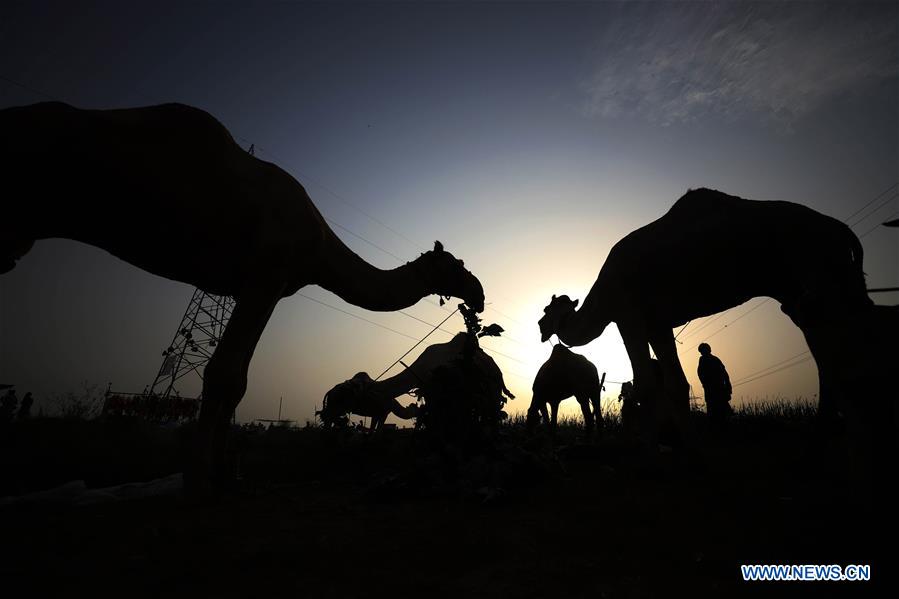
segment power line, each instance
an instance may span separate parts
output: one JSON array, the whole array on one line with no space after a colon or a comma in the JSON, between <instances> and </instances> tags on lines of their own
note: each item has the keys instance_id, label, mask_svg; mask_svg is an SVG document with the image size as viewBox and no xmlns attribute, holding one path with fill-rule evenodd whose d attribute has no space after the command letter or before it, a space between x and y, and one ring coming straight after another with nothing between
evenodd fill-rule
<instances>
[{"instance_id":1,"label":"power line","mask_svg":"<svg viewBox=\"0 0 899 599\"><path fill-rule=\"evenodd\" d=\"M512 322L521 326L525 326L521 322L508 315L501 311L488 304L486 307L488 309L495 312L501 316Z\"/></svg>"},{"instance_id":2,"label":"power line","mask_svg":"<svg viewBox=\"0 0 899 599\"><path fill-rule=\"evenodd\" d=\"M705 321L699 328L695 329L688 334L684 336L683 341L697 334L706 328L710 325L724 317L730 309L720 313L712 319Z\"/></svg>"},{"instance_id":3,"label":"power line","mask_svg":"<svg viewBox=\"0 0 899 599\"><path fill-rule=\"evenodd\" d=\"M876 230L877 230L883 226L882 222L875 225L868 230L863 234L859 235L859 240L865 237ZM899 212L897 212L885 218L884 221L889 221L895 217L899 216Z\"/></svg>"},{"instance_id":4,"label":"power line","mask_svg":"<svg viewBox=\"0 0 899 599\"><path fill-rule=\"evenodd\" d=\"M323 217L327 222L354 237L368 244L401 263L405 262L403 259L373 242L372 242L329 218Z\"/></svg>"},{"instance_id":5,"label":"power line","mask_svg":"<svg viewBox=\"0 0 899 599\"><path fill-rule=\"evenodd\" d=\"M899 182L898 182L891 185L875 196L875 197L843 220L847 223L851 220L857 215L863 211L880 198L885 194L898 185L899 185Z\"/></svg>"},{"instance_id":6,"label":"power line","mask_svg":"<svg viewBox=\"0 0 899 599\"><path fill-rule=\"evenodd\" d=\"M770 365L767 367L749 374L739 377L733 385L741 384L756 376L766 372L783 364L785 364L810 353L809 349L795 355Z\"/></svg>"},{"instance_id":7,"label":"power line","mask_svg":"<svg viewBox=\"0 0 899 599\"><path fill-rule=\"evenodd\" d=\"M331 309L386 330L387 330L412 340L417 340L417 338L411 336L386 326L358 315L334 306L320 300L311 297L299 292L295 294L306 299L327 307Z\"/></svg>"},{"instance_id":8,"label":"power line","mask_svg":"<svg viewBox=\"0 0 899 599\"><path fill-rule=\"evenodd\" d=\"M481 345L482 349L489 352L513 361L519 364L526 366L528 365L527 363L514 357L496 350L492 348Z\"/></svg>"},{"instance_id":9,"label":"power line","mask_svg":"<svg viewBox=\"0 0 899 599\"><path fill-rule=\"evenodd\" d=\"M734 387L759 380L766 377L788 369L792 368L808 361L812 360L812 356L808 356L802 360L794 363L783 366L765 374L760 375L753 378L748 379L732 385Z\"/></svg>"},{"instance_id":10,"label":"power line","mask_svg":"<svg viewBox=\"0 0 899 599\"><path fill-rule=\"evenodd\" d=\"M851 225L852 228L856 227L869 218L874 215L884 207L897 198L899 194L895 194L888 197L868 212L861 218Z\"/></svg>"},{"instance_id":11,"label":"power line","mask_svg":"<svg viewBox=\"0 0 899 599\"><path fill-rule=\"evenodd\" d=\"M44 92L2 75L0 75L0 79L44 98L51 101L61 101L56 98Z\"/></svg>"},{"instance_id":12,"label":"power line","mask_svg":"<svg viewBox=\"0 0 899 599\"><path fill-rule=\"evenodd\" d=\"M736 318L723 326L710 335L706 336L703 341L697 343L686 350L685 351L691 350L699 346L701 343L710 339L726 329L730 326L756 310L771 300L771 298L769 297L760 302Z\"/></svg>"}]
</instances>

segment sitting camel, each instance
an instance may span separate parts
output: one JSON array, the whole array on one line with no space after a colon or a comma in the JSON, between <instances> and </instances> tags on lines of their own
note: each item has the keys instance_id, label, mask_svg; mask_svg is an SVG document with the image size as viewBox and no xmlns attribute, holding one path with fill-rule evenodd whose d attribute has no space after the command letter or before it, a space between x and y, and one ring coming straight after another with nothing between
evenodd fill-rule
<instances>
[{"instance_id":1,"label":"sitting camel","mask_svg":"<svg viewBox=\"0 0 899 599\"><path fill-rule=\"evenodd\" d=\"M770 296L781 303L781 308L803 332L811 352L818 364L822 408L833 393L845 394L862 374L847 375L842 362L855 360L848 354L871 345L890 348L887 332L877 339L870 321L872 302L868 299L862 267L863 252L859 240L846 224L797 204L780 201L751 201L708 189L697 189L684 194L663 217L625 236L611 250L581 309L567 296L554 296L539 324L544 342L554 333L567 345L581 346L600 336L610 322L616 322L633 367L636 394L645 394L650 387L650 344L662 365L667 410L682 430L689 407L688 384L678 357L672 329L696 319L731 308L757 296ZM685 292L684 281L698 281L700 293ZM888 361L875 352L868 354L886 365ZM754 240L747 244L736 240Z\"/></svg>"},{"instance_id":2,"label":"sitting camel","mask_svg":"<svg viewBox=\"0 0 899 599\"><path fill-rule=\"evenodd\" d=\"M527 414L527 422L529 429L535 427L540 415L553 433L556 427L559 403L573 395L580 405L588 437L592 434L595 420L601 431L602 419L600 404L601 383L595 365L585 357L572 351L560 343L554 346L550 358L541 366L534 380L532 402ZM552 412L546 411L548 403Z\"/></svg>"},{"instance_id":3,"label":"sitting camel","mask_svg":"<svg viewBox=\"0 0 899 599\"><path fill-rule=\"evenodd\" d=\"M278 301L309 285L319 285L354 305L377 311L394 311L410 306L429 294L458 297L479 313L485 307L480 281L439 244L413 261L392 270L381 270L365 262L334 234L301 185L285 171L242 150L222 124L203 110L177 104L118 110L84 110L53 102L0 110L5 194L13 200L5 203L0 228L0 274L10 271L37 239L66 238L96 246L150 273L193 285L209 293L235 297L236 305L219 344L205 369L195 459L186 482L200 491L211 490L211 482L223 474L225 441L230 417L246 390L248 368L257 343Z\"/></svg>"},{"instance_id":4,"label":"sitting camel","mask_svg":"<svg viewBox=\"0 0 899 599\"><path fill-rule=\"evenodd\" d=\"M337 422L349 412L372 417L372 428L378 428L391 411L404 420L417 416L417 404L412 404L403 408L396 398L429 383L436 368L449 364L465 355L470 333L457 333L450 342L428 346L414 362L398 374L381 381L374 381L366 372L360 372L350 379L335 386L325 396L321 413L322 420L327 425ZM498 396L502 394L511 399L515 398L505 386L502 373L495 361L476 345L472 354L475 366L483 374L492 394Z\"/></svg>"},{"instance_id":5,"label":"sitting camel","mask_svg":"<svg viewBox=\"0 0 899 599\"><path fill-rule=\"evenodd\" d=\"M324 397L322 409L315 413L327 428L347 422L347 414L353 414L371 418L370 430L374 431L381 428L391 413L402 419L408 420L418 416L418 405L414 403L404 406L388 393L380 393L371 389L371 385L375 383L367 373L360 372L350 379L335 386Z\"/></svg>"}]
</instances>

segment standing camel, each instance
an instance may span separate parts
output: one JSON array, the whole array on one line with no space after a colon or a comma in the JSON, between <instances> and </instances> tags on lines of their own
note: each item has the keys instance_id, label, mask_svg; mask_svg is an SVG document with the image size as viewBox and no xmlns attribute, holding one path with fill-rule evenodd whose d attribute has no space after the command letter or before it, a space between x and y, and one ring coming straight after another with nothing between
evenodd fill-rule
<instances>
[{"instance_id":1,"label":"standing camel","mask_svg":"<svg viewBox=\"0 0 899 599\"><path fill-rule=\"evenodd\" d=\"M844 333L851 328L846 322L867 319L873 305L867 294L862 266L863 252L858 238L844 223L797 204L780 201L751 201L708 189L689 190L663 217L629 234L613 246L580 310L575 310L579 302L566 296L554 296L539 324L544 342L554 333L567 345L581 346L600 336L610 322L616 322L633 368L636 394L644 394L651 385L650 345L661 363L668 413L682 429L689 408L688 383L679 361L672 329L695 319L729 309L757 296L771 296L802 331L819 368L821 402L830 402L832 393L845 391L847 377L841 363L853 346ZM856 336L855 344L864 343L865 337ZM697 293L687 291L695 285Z\"/></svg>"},{"instance_id":2,"label":"standing camel","mask_svg":"<svg viewBox=\"0 0 899 599\"><path fill-rule=\"evenodd\" d=\"M216 119L200 109L178 104L119 110L81 110L62 103L43 103L0 110L3 178L6 196L0 227L0 274L10 271L37 239L66 238L96 246L150 273L190 284L212 294L234 296L236 305L225 332L205 370L195 459L187 481L200 491L209 490L223 475L224 451L229 419L245 392L249 364L258 341L278 301L307 285L319 285L354 305L374 311L394 311L410 306L429 294L459 297L477 311L483 311L484 297L481 282L437 242L433 250L398 268L383 271L369 264L344 245L327 224L301 185L282 169L246 153Z\"/></svg>"},{"instance_id":3,"label":"standing camel","mask_svg":"<svg viewBox=\"0 0 899 599\"><path fill-rule=\"evenodd\" d=\"M326 394L320 415L326 424L333 423L348 413L372 417L372 428L378 428L391 412L406 420L417 415L414 404L404 408L395 399L429 383L435 370L465 356L470 333L457 333L449 342L428 346L412 364L396 375L380 381L375 381L365 372L358 373L351 379L337 385ZM502 373L495 361L475 344L471 355L477 372L481 374L492 396L505 395L511 399L515 397L505 387Z\"/></svg>"},{"instance_id":4,"label":"standing camel","mask_svg":"<svg viewBox=\"0 0 899 599\"><path fill-rule=\"evenodd\" d=\"M586 432L589 437L594 429L594 420L601 431L602 419L600 404L601 383L595 365L582 355L573 352L562 344L557 344L553 348L550 358L541 366L534 380L532 402L527 414L527 423L529 428L534 428L540 415L553 433L556 428L559 403L573 395L579 403L584 419ZM547 412L547 403L551 411Z\"/></svg>"}]
</instances>

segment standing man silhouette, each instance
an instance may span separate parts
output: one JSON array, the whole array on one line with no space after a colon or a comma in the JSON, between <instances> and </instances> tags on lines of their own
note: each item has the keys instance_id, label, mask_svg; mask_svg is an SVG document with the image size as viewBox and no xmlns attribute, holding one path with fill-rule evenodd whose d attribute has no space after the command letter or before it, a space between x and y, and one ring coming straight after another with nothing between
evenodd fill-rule
<instances>
[{"instance_id":1,"label":"standing man silhouette","mask_svg":"<svg viewBox=\"0 0 899 599\"><path fill-rule=\"evenodd\" d=\"M699 361L697 373L703 386L706 405L710 423L713 428L720 428L731 413L730 403L732 388L727 370L719 358L711 354L711 347L706 343L702 343L697 347L701 355Z\"/></svg>"}]
</instances>

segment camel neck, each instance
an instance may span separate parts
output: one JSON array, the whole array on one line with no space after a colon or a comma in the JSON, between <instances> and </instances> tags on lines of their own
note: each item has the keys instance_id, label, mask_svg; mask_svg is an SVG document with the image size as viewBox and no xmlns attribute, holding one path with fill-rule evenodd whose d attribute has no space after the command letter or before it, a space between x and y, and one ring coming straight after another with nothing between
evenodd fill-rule
<instances>
[{"instance_id":1,"label":"camel neck","mask_svg":"<svg viewBox=\"0 0 899 599\"><path fill-rule=\"evenodd\" d=\"M427 295L434 292L428 282L425 271L415 261L389 270L380 269L368 263L350 249L334 234L330 233L330 241L324 248L318 280L314 282L339 296L348 303L373 311L394 311L411 306Z\"/></svg>"},{"instance_id":2,"label":"camel neck","mask_svg":"<svg viewBox=\"0 0 899 599\"><path fill-rule=\"evenodd\" d=\"M393 398L400 396L421 385L421 382L415 373L405 368L403 371L394 376L374 383L372 388L378 392Z\"/></svg>"},{"instance_id":3,"label":"camel neck","mask_svg":"<svg viewBox=\"0 0 899 599\"><path fill-rule=\"evenodd\" d=\"M612 319L609 308L605 303L598 300L591 291L580 309L564 317L559 324L558 338L565 344L569 346L582 346L599 337Z\"/></svg>"}]
</instances>

